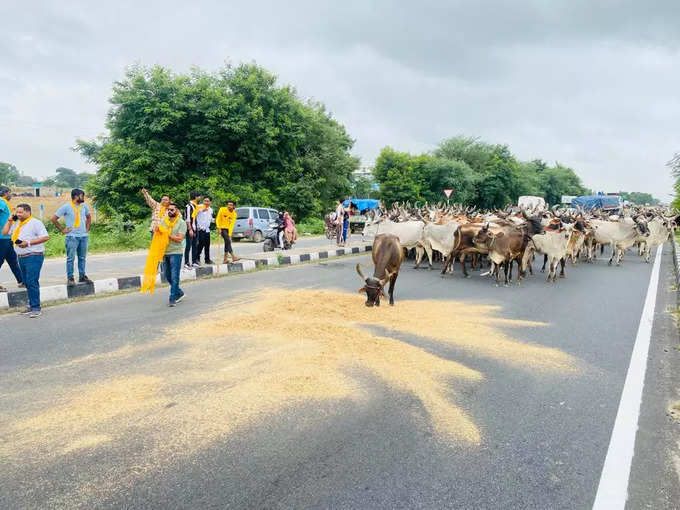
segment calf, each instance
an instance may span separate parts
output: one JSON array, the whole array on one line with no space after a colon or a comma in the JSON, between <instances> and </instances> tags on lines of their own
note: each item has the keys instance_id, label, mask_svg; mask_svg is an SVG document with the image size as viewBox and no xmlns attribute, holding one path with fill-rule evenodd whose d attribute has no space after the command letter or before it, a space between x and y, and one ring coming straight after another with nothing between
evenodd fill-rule
<instances>
[{"instance_id":1,"label":"calf","mask_svg":"<svg viewBox=\"0 0 680 510\"><path fill-rule=\"evenodd\" d=\"M404 250L397 236L390 234L380 234L375 237L372 249L372 258L374 265L374 272L372 277L366 277L361 270L360 264L356 264L356 270L360 277L365 281L365 285L359 290L359 293L365 292L367 296L366 306L370 307L380 305L380 297L384 295L384 286L390 281L389 294L389 304L394 306L394 289L398 275L399 270L404 257Z\"/></svg>"}]
</instances>

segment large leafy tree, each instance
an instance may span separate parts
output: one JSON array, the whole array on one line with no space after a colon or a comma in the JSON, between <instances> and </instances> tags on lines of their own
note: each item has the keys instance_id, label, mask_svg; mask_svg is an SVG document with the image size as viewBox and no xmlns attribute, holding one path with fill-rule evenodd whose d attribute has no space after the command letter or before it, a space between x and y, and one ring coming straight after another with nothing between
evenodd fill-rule
<instances>
[{"instance_id":1,"label":"large leafy tree","mask_svg":"<svg viewBox=\"0 0 680 510\"><path fill-rule=\"evenodd\" d=\"M298 219L320 214L336 197L348 194L351 174L358 166L358 160L349 154L353 142L344 129L319 103L303 103L292 88L276 86L276 76L253 64L243 64L236 67L227 67L214 74L195 69L189 74L177 74L158 66L150 68L136 66L129 69L124 79L114 85L107 125L109 135L94 141L78 141L78 150L99 168L95 178L90 181L89 188L102 208L116 211L130 218L143 218L149 213L138 194L143 186L156 195L169 194L176 202L184 202L192 189L212 194L219 201L234 200L242 204L265 205L290 210Z\"/></svg>"},{"instance_id":2,"label":"large leafy tree","mask_svg":"<svg viewBox=\"0 0 680 510\"><path fill-rule=\"evenodd\" d=\"M5 185L14 184L20 176L20 174L16 166L10 163L0 162L0 183Z\"/></svg>"}]
</instances>

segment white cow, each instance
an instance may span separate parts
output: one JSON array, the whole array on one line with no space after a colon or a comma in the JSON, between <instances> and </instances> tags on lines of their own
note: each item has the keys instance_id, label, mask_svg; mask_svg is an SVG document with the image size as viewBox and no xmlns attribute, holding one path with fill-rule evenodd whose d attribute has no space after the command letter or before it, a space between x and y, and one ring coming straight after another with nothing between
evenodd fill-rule
<instances>
[{"instance_id":1,"label":"white cow","mask_svg":"<svg viewBox=\"0 0 680 510\"><path fill-rule=\"evenodd\" d=\"M540 234L533 235L524 253L521 267L526 268L534 251L547 255L548 269L547 282L556 282L557 264L566 257L568 245L574 229L574 224L564 224L562 229L558 231L547 230ZM562 278L564 273L560 273Z\"/></svg>"},{"instance_id":2,"label":"white cow","mask_svg":"<svg viewBox=\"0 0 680 510\"><path fill-rule=\"evenodd\" d=\"M460 242L460 236L456 235L459 229L459 223L455 221L451 221L444 224L427 223L423 230L423 239L421 243L426 252L433 249L440 252L444 258L450 257ZM449 271L453 272L453 263L449 267ZM420 261L417 261L416 267L418 267Z\"/></svg>"},{"instance_id":3,"label":"white cow","mask_svg":"<svg viewBox=\"0 0 680 510\"><path fill-rule=\"evenodd\" d=\"M612 248L612 254L608 263L610 266L616 256L616 266L620 265L624 251L635 243L636 238L640 233L637 226L631 217L625 217L615 221L611 221L596 219L591 219L590 224L594 233L595 242L603 246L609 244Z\"/></svg>"},{"instance_id":4,"label":"white cow","mask_svg":"<svg viewBox=\"0 0 680 510\"><path fill-rule=\"evenodd\" d=\"M381 217L380 219L374 222L366 224L362 232L362 236L375 236L379 234L392 234L398 237L402 247L409 249L416 247L416 267L419 265L423 255L423 251L427 253L430 269L432 266L432 249L429 244L425 245L423 242L423 232L425 225L424 221L413 220L398 222L394 222L385 217Z\"/></svg>"},{"instance_id":5,"label":"white cow","mask_svg":"<svg viewBox=\"0 0 680 510\"><path fill-rule=\"evenodd\" d=\"M650 258L651 248L662 245L667 241L671 231L663 220L659 217L655 217L650 221L646 223L648 231L646 235L637 237L636 240L640 241L641 254L647 263L649 262Z\"/></svg>"}]
</instances>

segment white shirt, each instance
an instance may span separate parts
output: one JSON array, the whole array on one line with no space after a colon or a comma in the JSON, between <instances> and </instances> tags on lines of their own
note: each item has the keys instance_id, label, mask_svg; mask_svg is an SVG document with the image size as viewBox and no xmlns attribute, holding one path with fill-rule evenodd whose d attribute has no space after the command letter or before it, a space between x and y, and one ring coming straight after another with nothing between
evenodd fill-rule
<instances>
[{"instance_id":1,"label":"white shirt","mask_svg":"<svg viewBox=\"0 0 680 510\"><path fill-rule=\"evenodd\" d=\"M196 225L197 229L203 231L210 232L210 228L213 218L213 211L211 207L197 211L196 220Z\"/></svg>"},{"instance_id":2,"label":"white shirt","mask_svg":"<svg viewBox=\"0 0 680 510\"><path fill-rule=\"evenodd\" d=\"M31 241L48 235L47 231L43 223L37 218L33 217L25 224L21 228L18 238L23 241ZM45 243L41 243L36 245L32 245L25 248L22 248L15 244L14 247L17 255L22 255L44 253L45 249ZM10 230L10 236L14 231L20 222L16 222L15 221Z\"/></svg>"}]
</instances>

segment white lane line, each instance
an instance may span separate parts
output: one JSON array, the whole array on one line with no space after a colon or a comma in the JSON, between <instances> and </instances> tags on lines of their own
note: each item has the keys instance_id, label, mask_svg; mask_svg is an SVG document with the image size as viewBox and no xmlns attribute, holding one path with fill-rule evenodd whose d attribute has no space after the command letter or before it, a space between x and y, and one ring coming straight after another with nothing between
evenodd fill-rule
<instances>
[{"instance_id":1,"label":"white lane line","mask_svg":"<svg viewBox=\"0 0 680 510\"><path fill-rule=\"evenodd\" d=\"M642 396L658 286L661 256L664 245L660 245L657 250L636 338L618 409L593 508L595 510L624 509L628 495L628 486L638 424Z\"/></svg>"}]
</instances>

